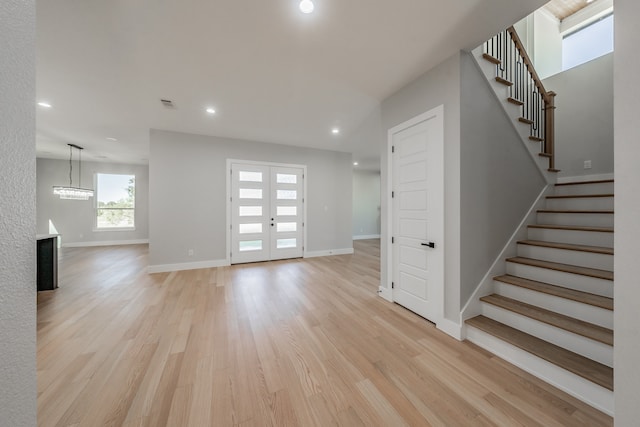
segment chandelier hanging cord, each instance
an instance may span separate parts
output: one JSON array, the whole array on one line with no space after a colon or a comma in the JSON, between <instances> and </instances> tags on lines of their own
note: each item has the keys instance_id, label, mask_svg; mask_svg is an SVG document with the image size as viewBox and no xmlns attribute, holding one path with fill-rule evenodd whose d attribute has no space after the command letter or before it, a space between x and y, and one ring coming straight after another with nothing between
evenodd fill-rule
<instances>
[{"instance_id":1,"label":"chandelier hanging cord","mask_svg":"<svg viewBox=\"0 0 640 427\"><path fill-rule=\"evenodd\" d=\"M72 156L73 148L72 144L68 144L69 146L70 153L69 166L69 179L70 183L69 187L73 187L72 182Z\"/></svg>"}]
</instances>

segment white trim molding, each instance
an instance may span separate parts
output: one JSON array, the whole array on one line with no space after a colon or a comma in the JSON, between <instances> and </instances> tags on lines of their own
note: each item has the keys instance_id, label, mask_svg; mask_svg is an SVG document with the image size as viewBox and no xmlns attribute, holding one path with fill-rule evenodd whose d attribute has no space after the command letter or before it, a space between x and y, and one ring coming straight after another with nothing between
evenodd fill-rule
<instances>
[{"instance_id":1,"label":"white trim molding","mask_svg":"<svg viewBox=\"0 0 640 427\"><path fill-rule=\"evenodd\" d=\"M342 249L334 249L318 251L305 251L303 258L310 258L327 256L340 255L349 255L354 253L354 248L344 248Z\"/></svg>"},{"instance_id":2,"label":"white trim molding","mask_svg":"<svg viewBox=\"0 0 640 427\"><path fill-rule=\"evenodd\" d=\"M85 247L110 246L127 245L148 244L150 240L146 239L139 239L135 240L126 240L104 241L76 242L64 243L60 246L64 248Z\"/></svg>"},{"instance_id":3,"label":"white trim molding","mask_svg":"<svg viewBox=\"0 0 640 427\"><path fill-rule=\"evenodd\" d=\"M559 184L563 183L576 182L582 182L604 180L609 180L614 179L614 173L607 173L605 174L583 175L568 177L557 177L557 183Z\"/></svg>"},{"instance_id":4,"label":"white trim molding","mask_svg":"<svg viewBox=\"0 0 640 427\"><path fill-rule=\"evenodd\" d=\"M393 302L392 294L391 289L387 287L379 286L378 295L384 299L390 302Z\"/></svg>"},{"instance_id":5,"label":"white trim molding","mask_svg":"<svg viewBox=\"0 0 640 427\"><path fill-rule=\"evenodd\" d=\"M464 340L465 338L463 335L463 329L461 325L451 320L445 318L441 318L436 324L437 329L438 329L450 336L460 341Z\"/></svg>"},{"instance_id":6,"label":"white trim molding","mask_svg":"<svg viewBox=\"0 0 640 427\"><path fill-rule=\"evenodd\" d=\"M355 240L359 240L376 239L380 239L381 235L379 234L375 234L371 235L356 235L352 236L352 239Z\"/></svg>"},{"instance_id":7,"label":"white trim molding","mask_svg":"<svg viewBox=\"0 0 640 427\"><path fill-rule=\"evenodd\" d=\"M157 273L178 271L200 269L215 268L219 267L230 266L226 259L219 259L221 260L204 261L184 263L169 264L159 265L149 265L147 268L147 272L150 274Z\"/></svg>"}]
</instances>

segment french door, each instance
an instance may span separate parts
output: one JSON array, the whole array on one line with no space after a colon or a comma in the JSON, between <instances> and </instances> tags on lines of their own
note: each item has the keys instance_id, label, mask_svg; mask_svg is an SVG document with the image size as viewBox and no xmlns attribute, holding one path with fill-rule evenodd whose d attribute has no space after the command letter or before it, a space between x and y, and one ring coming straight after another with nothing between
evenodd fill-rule
<instances>
[{"instance_id":1,"label":"french door","mask_svg":"<svg viewBox=\"0 0 640 427\"><path fill-rule=\"evenodd\" d=\"M231 264L303 257L303 204L304 198L303 167L285 167L262 164L231 163Z\"/></svg>"}]
</instances>

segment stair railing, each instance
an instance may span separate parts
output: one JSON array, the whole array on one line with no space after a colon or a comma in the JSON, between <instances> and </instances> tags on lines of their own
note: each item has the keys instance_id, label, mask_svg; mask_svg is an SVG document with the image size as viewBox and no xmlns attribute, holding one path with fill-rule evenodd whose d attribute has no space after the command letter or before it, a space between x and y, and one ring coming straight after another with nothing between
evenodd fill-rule
<instances>
[{"instance_id":1,"label":"stair railing","mask_svg":"<svg viewBox=\"0 0 640 427\"><path fill-rule=\"evenodd\" d=\"M520 121L531 125L529 140L541 142L541 154L549 159L549 170L555 170L554 153L554 121L555 99L556 94L552 91L546 91L514 27L509 27L486 42L484 46L484 54L485 58L496 64L496 79L509 86L509 102L522 106L522 114Z\"/></svg>"}]
</instances>

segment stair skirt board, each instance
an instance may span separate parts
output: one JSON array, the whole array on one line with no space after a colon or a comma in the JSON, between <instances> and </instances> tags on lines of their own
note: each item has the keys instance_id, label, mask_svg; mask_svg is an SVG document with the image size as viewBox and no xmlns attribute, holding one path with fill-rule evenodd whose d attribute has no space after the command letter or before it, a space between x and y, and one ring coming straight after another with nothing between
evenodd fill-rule
<instances>
[{"instance_id":1,"label":"stair skirt board","mask_svg":"<svg viewBox=\"0 0 640 427\"><path fill-rule=\"evenodd\" d=\"M567 185L569 184L555 186L555 195L577 195L600 194L614 194L614 182L600 182L598 183L589 183L573 185Z\"/></svg>"},{"instance_id":2,"label":"stair skirt board","mask_svg":"<svg viewBox=\"0 0 640 427\"><path fill-rule=\"evenodd\" d=\"M571 289L577 290L607 297L613 298L613 281L604 279L586 276L554 270L511 262L507 262L506 269L507 274L556 285Z\"/></svg>"},{"instance_id":3,"label":"stair skirt board","mask_svg":"<svg viewBox=\"0 0 640 427\"><path fill-rule=\"evenodd\" d=\"M474 327L467 326L466 335L468 340L482 348L565 392L578 399L611 416L614 416L614 396L613 392L551 363Z\"/></svg>"},{"instance_id":4,"label":"stair skirt board","mask_svg":"<svg viewBox=\"0 0 640 427\"><path fill-rule=\"evenodd\" d=\"M483 302L481 311L484 316L541 339L610 367L613 367L613 347L600 342L539 321L502 308Z\"/></svg>"},{"instance_id":5,"label":"stair skirt board","mask_svg":"<svg viewBox=\"0 0 640 427\"><path fill-rule=\"evenodd\" d=\"M542 308L569 316L574 318L601 326L609 329L613 329L614 318L613 311L599 307L565 298L498 281L494 281L495 292L499 295L527 303Z\"/></svg>"},{"instance_id":6,"label":"stair skirt board","mask_svg":"<svg viewBox=\"0 0 640 427\"><path fill-rule=\"evenodd\" d=\"M571 230L544 228L540 228L528 227L528 239L535 240L553 242L559 242L571 244L607 247L613 247L614 241L614 233L610 232Z\"/></svg>"},{"instance_id":7,"label":"stair skirt board","mask_svg":"<svg viewBox=\"0 0 640 427\"><path fill-rule=\"evenodd\" d=\"M547 198L547 208L553 210L614 210L614 197L580 197L578 198Z\"/></svg>"},{"instance_id":8,"label":"stair skirt board","mask_svg":"<svg viewBox=\"0 0 640 427\"><path fill-rule=\"evenodd\" d=\"M613 255L573 250L553 248L519 243L517 247L518 256L540 260L572 265L583 267L612 271L613 269Z\"/></svg>"},{"instance_id":9,"label":"stair skirt board","mask_svg":"<svg viewBox=\"0 0 640 427\"><path fill-rule=\"evenodd\" d=\"M545 212L537 212L537 223L542 224L577 226L606 227L614 227L614 217L613 213L567 213Z\"/></svg>"}]
</instances>

